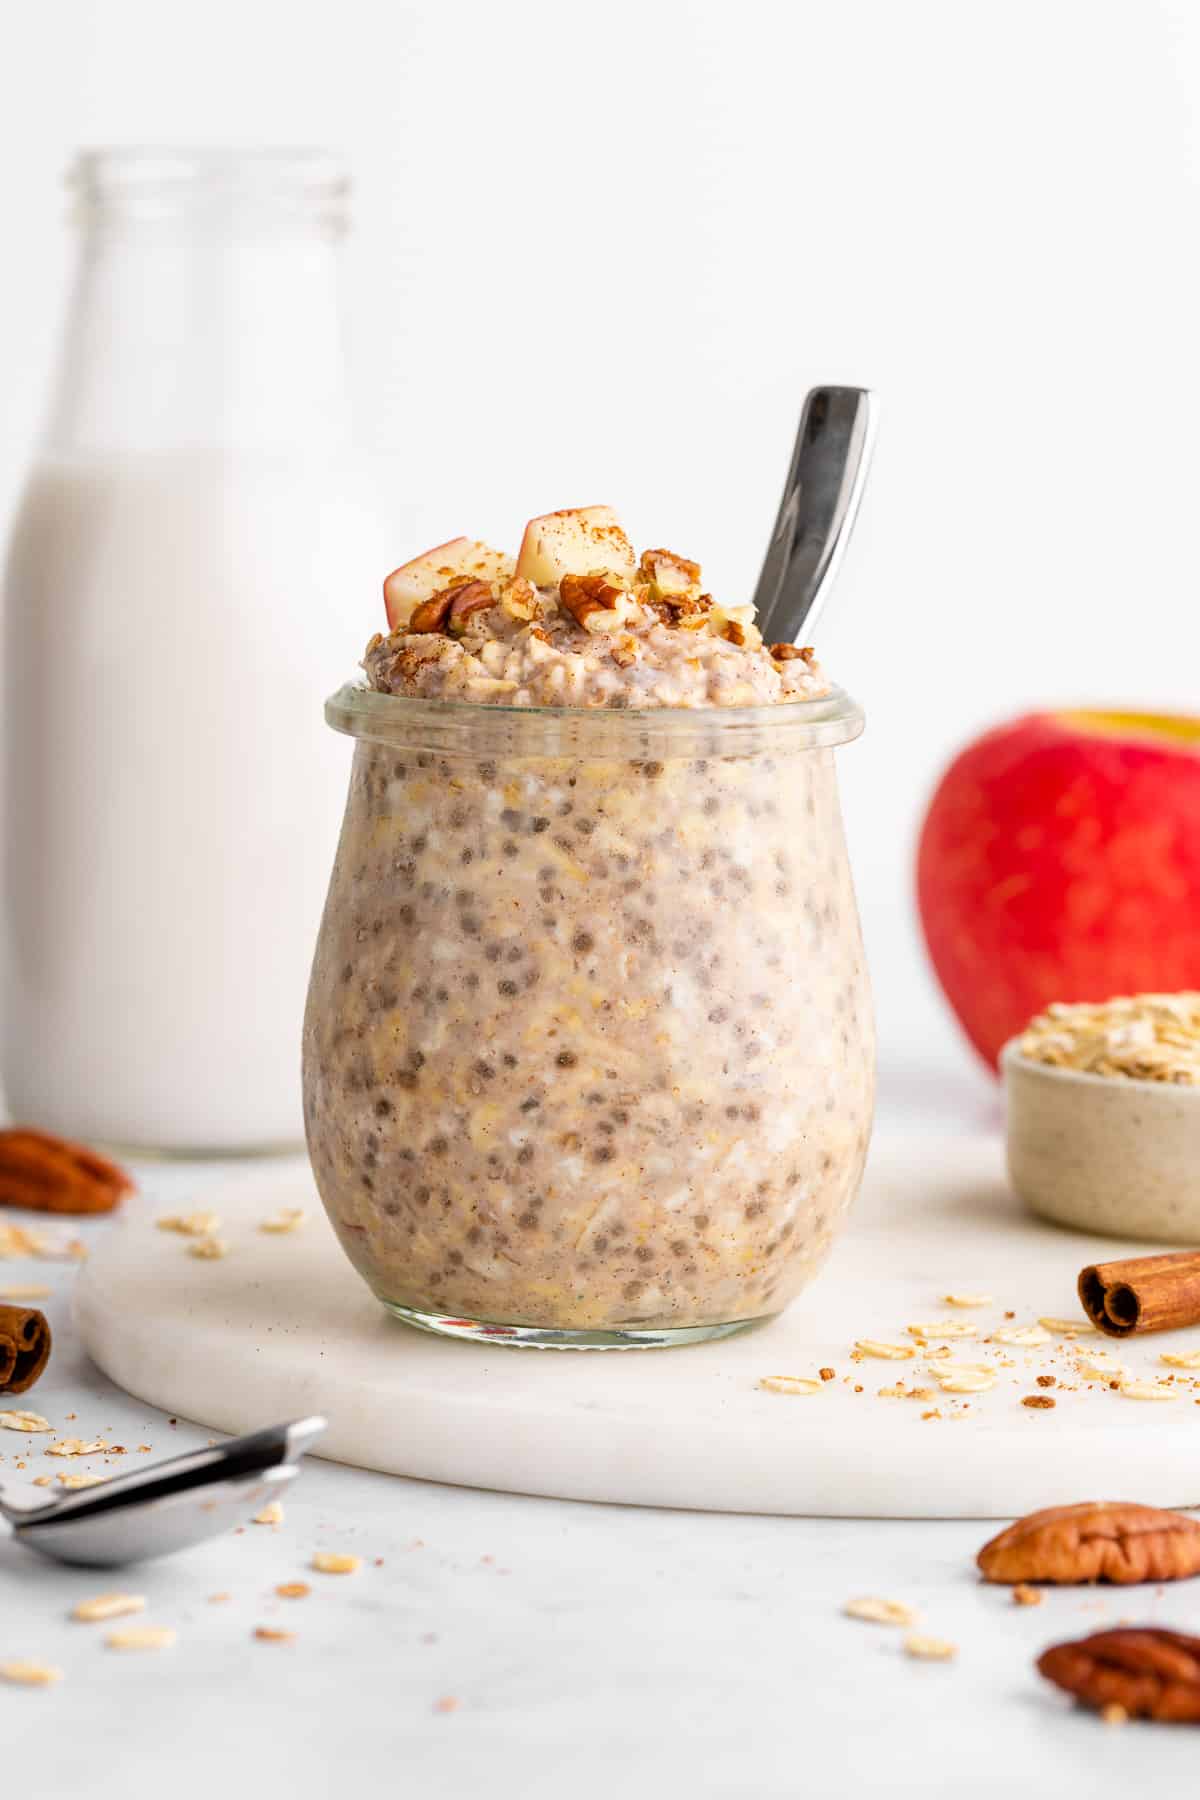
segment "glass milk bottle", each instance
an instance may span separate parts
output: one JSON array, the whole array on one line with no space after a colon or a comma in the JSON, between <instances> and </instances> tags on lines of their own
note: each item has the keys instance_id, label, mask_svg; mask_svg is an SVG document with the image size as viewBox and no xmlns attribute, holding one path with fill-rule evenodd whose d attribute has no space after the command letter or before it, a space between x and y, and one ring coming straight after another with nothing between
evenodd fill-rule
<instances>
[{"instance_id":1,"label":"glass milk bottle","mask_svg":"<svg viewBox=\"0 0 1200 1800\"><path fill-rule=\"evenodd\" d=\"M321 702L350 645L369 635L385 553L377 514L352 451L337 308L337 243L343 232L348 181L336 161L318 152L107 152L84 154L73 176L83 240L49 424L15 523L5 588L2 1080L13 1118L64 1134L168 1152L229 1152L298 1142L302 1136L299 1049L306 982L341 811L345 769L321 722Z\"/></svg>"}]
</instances>

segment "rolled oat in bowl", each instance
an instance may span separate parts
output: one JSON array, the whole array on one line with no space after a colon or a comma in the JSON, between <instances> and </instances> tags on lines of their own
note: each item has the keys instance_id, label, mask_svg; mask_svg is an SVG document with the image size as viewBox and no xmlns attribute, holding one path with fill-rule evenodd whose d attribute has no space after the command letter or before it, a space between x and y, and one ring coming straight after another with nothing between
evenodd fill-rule
<instances>
[{"instance_id":1,"label":"rolled oat in bowl","mask_svg":"<svg viewBox=\"0 0 1200 1800\"><path fill-rule=\"evenodd\" d=\"M407 1321L453 1335L523 1343L589 1346L677 1343L724 1333L784 1307L821 1264L860 1180L873 1102L873 1036L866 973L838 805L832 748L859 734L861 713L803 656L765 649L741 609L722 610L702 592L697 565L659 551L637 559L605 508L533 521L516 565L468 539L440 548L388 578L391 637L373 640L365 659L370 686L344 688L326 708L331 724L357 739L346 816L314 965L304 1037L306 1124L317 1185L348 1256L381 1300Z\"/></svg>"}]
</instances>

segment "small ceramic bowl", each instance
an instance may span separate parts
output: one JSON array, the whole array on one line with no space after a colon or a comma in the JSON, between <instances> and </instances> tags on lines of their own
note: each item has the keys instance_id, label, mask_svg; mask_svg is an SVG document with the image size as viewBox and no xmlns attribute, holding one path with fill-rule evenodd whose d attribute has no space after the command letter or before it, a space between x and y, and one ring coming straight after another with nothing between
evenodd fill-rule
<instances>
[{"instance_id":1,"label":"small ceramic bowl","mask_svg":"<svg viewBox=\"0 0 1200 1800\"><path fill-rule=\"evenodd\" d=\"M1200 1242L1200 1088L1087 1073L1039 1063L1022 1056L1015 1038L1002 1050L1001 1063L1006 1088L1008 1169L1014 1191L1034 1212L1060 1225L1115 1236L1183 1244Z\"/></svg>"}]
</instances>

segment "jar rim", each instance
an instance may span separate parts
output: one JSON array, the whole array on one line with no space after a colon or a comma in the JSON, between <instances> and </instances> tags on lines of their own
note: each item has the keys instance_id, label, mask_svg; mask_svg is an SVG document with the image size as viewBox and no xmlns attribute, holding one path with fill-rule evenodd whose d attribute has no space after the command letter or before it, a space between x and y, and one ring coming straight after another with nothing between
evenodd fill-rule
<instances>
[{"instance_id":1,"label":"jar rim","mask_svg":"<svg viewBox=\"0 0 1200 1800\"><path fill-rule=\"evenodd\" d=\"M404 746L477 754L486 750L518 755L646 756L687 757L836 747L856 739L865 727L862 706L837 685L820 698L753 707L649 708L508 707L384 694L357 680L346 683L325 702L325 720L335 731L356 739L393 747Z\"/></svg>"}]
</instances>

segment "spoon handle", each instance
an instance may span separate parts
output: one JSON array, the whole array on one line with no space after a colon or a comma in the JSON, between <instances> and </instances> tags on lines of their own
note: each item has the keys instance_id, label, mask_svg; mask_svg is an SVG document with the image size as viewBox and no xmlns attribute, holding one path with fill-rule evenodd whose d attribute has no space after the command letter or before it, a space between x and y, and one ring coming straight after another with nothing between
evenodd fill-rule
<instances>
[{"instance_id":1,"label":"spoon handle","mask_svg":"<svg viewBox=\"0 0 1200 1800\"><path fill-rule=\"evenodd\" d=\"M877 405L869 389L825 385L811 390L806 397L779 510L754 597L759 627L766 642L795 642L803 631L810 630L851 532L864 487L875 436Z\"/></svg>"}]
</instances>

